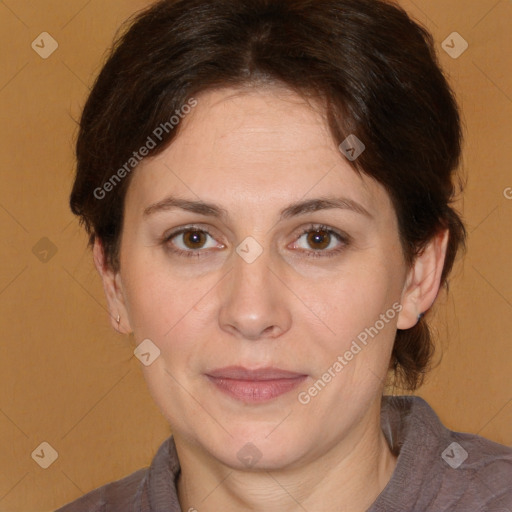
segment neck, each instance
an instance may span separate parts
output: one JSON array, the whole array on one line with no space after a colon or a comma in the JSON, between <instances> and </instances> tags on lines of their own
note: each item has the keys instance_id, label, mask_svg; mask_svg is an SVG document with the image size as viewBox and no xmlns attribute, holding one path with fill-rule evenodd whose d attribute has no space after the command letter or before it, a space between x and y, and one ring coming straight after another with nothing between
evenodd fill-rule
<instances>
[{"instance_id":1,"label":"neck","mask_svg":"<svg viewBox=\"0 0 512 512\"><path fill-rule=\"evenodd\" d=\"M294 467L268 470L234 470L193 447L180 437L174 436L182 470L177 484L178 496L183 511L214 512L221 510L228 512L238 512L242 510L257 512L289 512L301 510L339 511L341 506L345 512L363 512L368 509L389 481L396 465L396 457L391 452L380 427L380 399L376 411L372 410L357 426L354 430L320 458Z\"/></svg>"}]
</instances>

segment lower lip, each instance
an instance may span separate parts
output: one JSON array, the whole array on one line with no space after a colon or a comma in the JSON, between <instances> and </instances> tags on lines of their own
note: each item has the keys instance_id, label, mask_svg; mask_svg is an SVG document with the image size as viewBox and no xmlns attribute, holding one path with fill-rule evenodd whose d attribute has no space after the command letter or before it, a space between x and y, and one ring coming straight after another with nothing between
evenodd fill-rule
<instances>
[{"instance_id":1,"label":"lower lip","mask_svg":"<svg viewBox=\"0 0 512 512\"><path fill-rule=\"evenodd\" d=\"M212 383L222 392L240 401L247 403L260 403L268 401L291 391L301 384L306 379L307 375L302 375L294 378L288 378L268 380L261 380L255 381L220 378L207 376Z\"/></svg>"}]
</instances>

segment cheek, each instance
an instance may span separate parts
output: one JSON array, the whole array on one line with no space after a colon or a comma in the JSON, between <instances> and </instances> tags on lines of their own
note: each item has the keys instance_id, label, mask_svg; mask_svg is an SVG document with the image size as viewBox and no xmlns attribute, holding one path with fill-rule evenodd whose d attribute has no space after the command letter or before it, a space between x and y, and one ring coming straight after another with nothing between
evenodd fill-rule
<instances>
[{"instance_id":1,"label":"cheek","mask_svg":"<svg viewBox=\"0 0 512 512\"><path fill-rule=\"evenodd\" d=\"M174 279L166 278L160 267L154 264L146 264L143 259L132 253L123 267L123 279L124 293L131 325L136 340L140 341L145 338L156 339L161 339L172 327L176 323L178 314L184 315L184 310L189 302L188 297L189 292L186 287L180 286L180 282Z\"/></svg>"},{"instance_id":2,"label":"cheek","mask_svg":"<svg viewBox=\"0 0 512 512\"><path fill-rule=\"evenodd\" d=\"M394 272L385 261L374 259L367 264L352 268L351 272L341 273L328 283L310 283L303 288L305 303L310 304L311 308L322 322L313 320L305 327L308 331L308 338L314 341L312 350L308 353L308 359L312 362L315 378L321 380L320 387L334 375L328 386L329 390L322 394L324 398L317 403L317 408L322 403L331 403L332 407L338 407L340 397L352 398L359 393L369 396L376 391L386 376L396 331L396 325L399 308L400 288L396 283Z\"/></svg>"},{"instance_id":3,"label":"cheek","mask_svg":"<svg viewBox=\"0 0 512 512\"><path fill-rule=\"evenodd\" d=\"M213 275L191 280L186 278L164 265L157 264L145 265L133 256L124 269L126 276L125 296L132 329L137 343L148 338L159 348L163 357L159 363L175 371L184 372L184 367L200 355L202 342L215 324L215 313L217 304L213 299L215 295L215 286L219 278Z\"/></svg>"},{"instance_id":4,"label":"cheek","mask_svg":"<svg viewBox=\"0 0 512 512\"><path fill-rule=\"evenodd\" d=\"M307 355L311 365L313 376L301 397L312 406L311 411L320 417L325 414L324 422L334 425L333 419L345 415L350 411L354 414L358 414L357 409L367 403L378 393L386 378L396 331L396 323L400 306L397 298L398 294L387 286L387 281L371 280L371 286L354 286L352 282L338 283L337 293L324 292L325 301L317 301L317 307L322 308L319 316L329 328L322 331L327 334L319 335L309 324L309 336L314 342L313 347Z\"/></svg>"},{"instance_id":5,"label":"cheek","mask_svg":"<svg viewBox=\"0 0 512 512\"><path fill-rule=\"evenodd\" d=\"M355 336L361 330L374 324L381 314L385 313L400 298L400 286L397 286L396 279L393 271L381 262L373 260L366 265L351 268L346 272L341 271L328 280L304 283L303 290L304 302L311 305L311 309L334 333L338 337L345 339Z\"/></svg>"}]
</instances>

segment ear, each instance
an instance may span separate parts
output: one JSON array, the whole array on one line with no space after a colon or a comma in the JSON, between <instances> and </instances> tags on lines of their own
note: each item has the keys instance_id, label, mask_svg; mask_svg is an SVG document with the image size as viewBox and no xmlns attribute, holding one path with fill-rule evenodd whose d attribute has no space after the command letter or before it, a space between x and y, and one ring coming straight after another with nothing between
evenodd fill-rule
<instances>
[{"instance_id":1,"label":"ear","mask_svg":"<svg viewBox=\"0 0 512 512\"><path fill-rule=\"evenodd\" d=\"M93 249L93 256L95 265L102 279L104 292L106 296L108 308L110 313L111 324L115 330L123 334L128 334L132 332L127 311L120 274L119 272L115 273L106 263L103 246L100 240L96 236ZM119 314L120 322L116 322Z\"/></svg>"},{"instance_id":2,"label":"ear","mask_svg":"<svg viewBox=\"0 0 512 512\"><path fill-rule=\"evenodd\" d=\"M446 229L439 232L434 237L416 258L412 267L409 271L404 286L401 299L402 308L398 317L397 328L402 330L412 328L418 321L418 315L423 313L429 309L433 304L437 296L440 286L441 277L445 259L449 234L449 230Z\"/></svg>"}]
</instances>

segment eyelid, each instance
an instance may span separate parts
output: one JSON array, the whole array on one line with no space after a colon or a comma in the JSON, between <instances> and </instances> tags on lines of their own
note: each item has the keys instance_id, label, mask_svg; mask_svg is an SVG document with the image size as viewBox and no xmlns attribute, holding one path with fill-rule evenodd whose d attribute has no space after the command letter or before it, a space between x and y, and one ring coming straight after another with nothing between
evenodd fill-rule
<instances>
[{"instance_id":1,"label":"eyelid","mask_svg":"<svg viewBox=\"0 0 512 512\"><path fill-rule=\"evenodd\" d=\"M178 235L191 231L203 232L214 238L212 232L209 227L205 227L198 224L189 224L191 225L186 225L175 229L163 235L162 240L167 241Z\"/></svg>"},{"instance_id":2,"label":"eyelid","mask_svg":"<svg viewBox=\"0 0 512 512\"><path fill-rule=\"evenodd\" d=\"M298 236L302 236L305 234L316 231L323 231L328 233L332 233L337 236L341 240L347 242L351 241L351 237L346 233L333 227L323 224L316 223L312 223L305 227L306 228L301 228L300 235Z\"/></svg>"}]
</instances>

